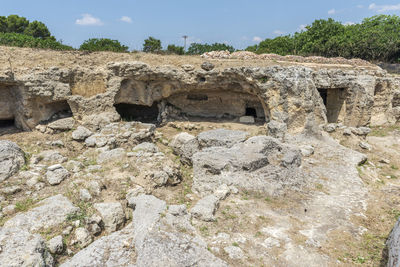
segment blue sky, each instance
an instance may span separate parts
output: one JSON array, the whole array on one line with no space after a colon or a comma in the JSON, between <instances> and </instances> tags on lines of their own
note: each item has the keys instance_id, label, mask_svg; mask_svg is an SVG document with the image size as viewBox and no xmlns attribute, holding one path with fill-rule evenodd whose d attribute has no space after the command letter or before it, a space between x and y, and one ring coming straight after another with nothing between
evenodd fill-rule
<instances>
[{"instance_id":1,"label":"blue sky","mask_svg":"<svg viewBox=\"0 0 400 267\"><path fill-rule=\"evenodd\" d=\"M132 49L141 49L143 40L149 36L153 36L161 40L164 46L171 44L183 45L182 35L189 35L189 42L211 43L216 42L226 42L237 48L242 48L258 43L260 40L298 31L305 25L312 23L316 19L327 18L331 17L344 23L356 23L367 17L382 13L400 15L400 0L395 1L387 0L380 1L350 0L323 1L319 0L281 0L277 1L259 0L151 0L144 1L136 0L69 0L65 1L55 0L1 0L0 7L0 15L16 14L26 17L30 20L38 20L44 22L57 39L61 39L63 43L78 47L85 39L99 37L117 39Z\"/></svg>"}]
</instances>

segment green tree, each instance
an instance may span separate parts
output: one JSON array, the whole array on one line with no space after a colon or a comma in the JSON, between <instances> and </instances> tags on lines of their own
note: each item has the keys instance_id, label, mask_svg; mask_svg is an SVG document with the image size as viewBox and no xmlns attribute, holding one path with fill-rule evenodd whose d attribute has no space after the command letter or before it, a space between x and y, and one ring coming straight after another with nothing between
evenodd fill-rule
<instances>
[{"instance_id":1,"label":"green tree","mask_svg":"<svg viewBox=\"0 0 400 267\"><path fill-rule=\"evenodd\" d=\"M400 57L400 17L393 15L377 15L363 20L360 24L344 25L340 22L331 19L323 20L316 20L310 25L306 27L304 31L298 32L291 36L283 36L272 39L267 39L254 46L249 46L246 50L258 53L274 53L282 55L290 54L307 56L314 55L329 57L362 58L366 60L392 62L398 62Z\"/></svg>"},{"instance_id":2,"label":"green tree","mask_svg":"<svg viewBox=\"0 0 400 267\"><path fill-rule=\"evenodd\" d=\"M24 33L25 29L28 27L29 23L29 22L25 17L21 17L17 15L9 15L7 18L7 28L6 32L20 33Z\"/></svg>"},{"instance_id":3,"label":"green tree","mask_svg":"<svg viewBox=\"0 0 400 267\"><path fill-rule=\"evenodd\" d=\"M128 47L124 45L120 45L122 44L117 40L113 40L106 38L92 38L87 40L81 45L79 49L81 50L92 51L103 51L122 52L126 52L128 51Z\"/></svg>"},{"instance_id":4,"label":"green tree","mask_svg":"<svg viewBox=\"0 0 400 267\"><path fill-rule=\"evenodd\" d=\"M143 49L144 52L149 52L153 53L156 52L160 52L162 49L161 41L160 40L153 37L149 37L148 39L144 40Z\"/></svg>"},{"instance_id":5,"label":"green tree","mask_svg":"<svg viewBox=\"0 0 400 267\"><path fill-rule=\"evenodd\" d=\"M28 35L17 33L0 33L0 45L20 47L24 47L37 48L57 50L73 50L73 48L69 46L61 44L61 43L50 38L45 39L37 38Z\"/></svg>"},{"instance_id":6,"label":"green tree","mask_svg":"<svg viewBox=\"0 0 400 267\"><path fill-rule=\"evenodd\" d=\"M345 26L341 23L330 18L327 20L317 20L313 22L311 26L306 26L306 30L300 33L296 33L294 37L295 38L294 43L299 54L310 55L338 56L336 50L331 50L334 45L331 39L333 36L337 36L343 34L345 30Z\"/></svg>"},{"instance_id":7,"label":"green tree","mask_svg":"<svg viewBox=\"0 0 400 267\"><path fill-rule=\"evenodd\" d=\"M3 16L0 16L0 32L7 32L8 27L7 24L7 17Z\"/></svg>"},{"instance_id":8,"label":"green tree","mask_svg":"<svg viewBox=\"0 0 400 267\"><path fill-rule=\"evenodd\" d=\"M286 55L295 53L294 52L294 40L291 36L287 35L289 36L280 36L273 39L266 39L255 46L251 46L246 49L248 51L254 52L259 54L266 53L273 53L281 55Z\"/></svg>"},{"instance_id":9,"label":"green tree","mask_svg":"<svg viewBox=\"0 0 400 267\"><path fill-rule=\"evenodd\" d=\"M188 54L192 54L193 55L198 54L202 54L206 52L217 51L224 51L226 50L230 52L234 52L235 51L234 47L231 46L223 43L220 43L208 44L192 43L188 49Z\"/></svg>"},{"instance_id":10,"label":"green tree","mask_svg":"<svg viewBox=\"0 0 400 267\"><path fill-rule=\"evenodd\" d=\"M29 24L24 31L25 34L32 36L36 38L50 38L51 36L50 32L46 25L43 23L38 21L34 21L30 23Z\"/></svg>"},{"instance_id":11,"label":"green tree","mask_svg":"<svg viewBox=\"0 0 400 267\"><path fill-rule=\"evenodd\" d=\"M170 54L172 54L183 55L184 53L184 47L180 46L172 45L168 45L166 52Z\"/></svg>"}]
</instances>

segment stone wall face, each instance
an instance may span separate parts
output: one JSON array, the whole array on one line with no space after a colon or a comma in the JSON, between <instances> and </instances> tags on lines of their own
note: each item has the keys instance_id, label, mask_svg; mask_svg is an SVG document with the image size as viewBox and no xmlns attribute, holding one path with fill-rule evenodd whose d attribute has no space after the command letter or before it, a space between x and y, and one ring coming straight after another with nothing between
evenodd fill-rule
<instances>
[{"instance_id":1,"label":"stone wall face","mask_svg":"<svg viewBox=\"0 0 400 267\"><path fill-rule=\"evenodd\" d=\"M225 114L234 118L246 115L246 108L254 108L257 116L267 122L271 120L286 123L290 132L301 132L306 124L321 124L329 122L341 122L349 126L363 126L373 123L392 123L400 118L400 81L378 69L363 69L355 70L335 68L314 70L303 66L245 67L206 71L201 69L166 66L151 67L141 62L118 62L94 69L64 69L52 68L45 70L35 70L28 75L15 75L0 82L0 88L8 88L5 84L12 84L16 88L11 99L7 90L0 90L2 105L0 116L7 117L14 115L19 127L26 129L31 129L40 122L47 120L60 111L70 109L77 120L103 113L112 114L113 119L119 119L115 104L141 105L150 107L157 103L159 110L159 118L165 120L172 119L179 111L186 116L195 116L221 118ZM318 89L326 89L328 102L326 106Z\"/></svg>"},{"instance_id":2,"label":"stone wall face","mask_svg":"<svg viewBox=\"0 0 400 267\"><path fill-rule=\"evenodd\" d=\"M10 88L6 86L2 87L0 85L0 120L5 120L14 119L14 104L15 102L13 97L11 93L11 88Z\"/></svg>"}]
</instances>

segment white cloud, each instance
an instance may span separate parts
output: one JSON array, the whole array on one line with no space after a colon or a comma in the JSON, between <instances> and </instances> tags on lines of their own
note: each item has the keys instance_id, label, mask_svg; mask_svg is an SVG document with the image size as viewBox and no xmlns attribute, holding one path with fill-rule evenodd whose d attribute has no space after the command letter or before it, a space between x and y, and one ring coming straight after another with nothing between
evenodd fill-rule
<instances>
[{"instance_id":1,"label":"white cloud","mask_svg":"<svg viewBox=\"0 0 400 267\"><path fill-rule=\"evenodd\" d=\"M120 19L120 21L128 23L132 23L132 18L131 18L127 16L122 16Z\"/></svg>"},{"instance_id":2,"label":"white cloud","mask_svg":"<svg viewBox=\"0 0 400 267\"><path fill-rule=\"evenodd\" d=\"M286 33L280 30L276 30L272 33L276 35L282 35Z\"/></svg>"},{"instance_id":3,"label":"white cloud","mask_svg":"<svg viewBox=\"0 0 400 267\"><path fill-rule=\"evenodd\" d=\"M305 31L306 30L306 26L308 25L303 24L299 26L298 30L301 31Z\"/></svg>"},{"instance_id":4,"label":"white cloud","mask_svg":"<svg viewBox=\"0 0 400 267\"><path fill-rule=\"evenodd\" d=\"M400 4L394 5L376 5L375 3L371 3L368 8L371 10L373 10L379 13L384 13L390 11L399 11L400 9Z\"/></svg>"},{"instance_id":5,"label":"white cloud","mask_svg":"<svg viewBox=\"0 0 400 267\"><path fill-rule=\"evenodd\" d=\"M336 13L336 10L334 9L332 9L328 11L328 14L332 15Z\"/></svg>"},{"instance_id":6,"label":"white cloud","mask_svg":"<svg viewBox=\"0 0 400 267\"><path fill-rule=\"evenodd\" d=\"M254 42L261 42L262 40L262 38L258 36L254 36L253 39Z\"/></svg>"},{"instance_id":7,"label":"white cloud","mask_svg":"<svg viewBox=\"0 0 400 267\"><path fill-rule=\"evenodd\" d=\"M78 25L87 26L99 26L103 25L103 22L98 18L93 17L91 14L83 14L82 17L83 18L77 19L75 23Z\"/></svg>"},{"instance_id":8,"label":"white cloud","mask_svg":"<svg viewBox=\"0 0 400 267\"><path fill-rule=\"evenodd\" d=\"M352 25L355 25L356 23L349 21L342 24L346 26Z\"/></svg>"}]
</instances>

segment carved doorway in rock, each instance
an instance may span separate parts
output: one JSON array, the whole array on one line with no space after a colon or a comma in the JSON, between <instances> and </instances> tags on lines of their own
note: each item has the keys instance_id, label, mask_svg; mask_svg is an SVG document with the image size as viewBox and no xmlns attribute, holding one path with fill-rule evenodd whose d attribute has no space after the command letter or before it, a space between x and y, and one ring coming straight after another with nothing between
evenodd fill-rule
<instances>
[{"instance_id":1,"label":"carved doorway in rock","mask_svg":"<svg viewBox=\"0 0 400 267\"><path fill-rule=\"evenodd\" d=\"M206 119L211 120L237 121L242 116L252 116L261 123L266 122L266 114L262 103L258 97L249 93L224 90L201 90L185 93L180 93L172 95L166 99L167 104L173 107L185 117L189 119L198 120Z\"/></svg>"},{"instance_id":2,"label":"carved doorway in rock","mask_svg":"<svg viewBox=\"0 0 400 267\"><path fill-rule=\"evenodd\" d=\"M347 92L345 88L319 88L318 91L322 99L326 109L326 114L328 123L335 123L340 122L343 120L343 116L344 116Z\"/></svg>"},{"instance_id":3,"label":"carved doorway in rock","mask_svg":"<svg viewBox=\"0 0 400 267\"><path fill-rule=\"evenodd\" d=\"M115 104L114 106L121 117L122 120L127 121L137 121L149 123L153 123L157 121L159 113L158 105L155 101L152 106L140 105L124 103Z\"/></svg>"}]
</instances>

